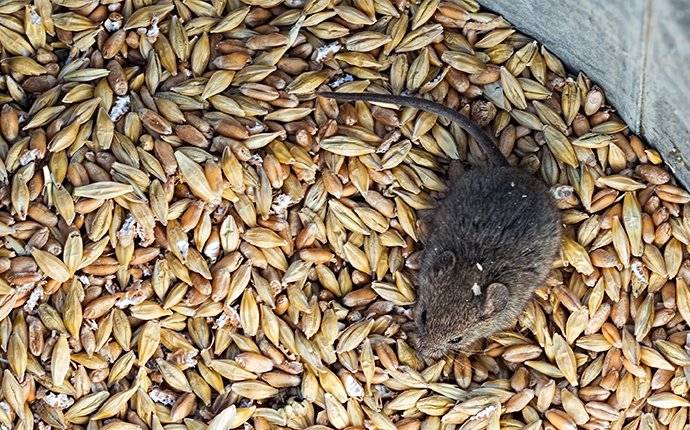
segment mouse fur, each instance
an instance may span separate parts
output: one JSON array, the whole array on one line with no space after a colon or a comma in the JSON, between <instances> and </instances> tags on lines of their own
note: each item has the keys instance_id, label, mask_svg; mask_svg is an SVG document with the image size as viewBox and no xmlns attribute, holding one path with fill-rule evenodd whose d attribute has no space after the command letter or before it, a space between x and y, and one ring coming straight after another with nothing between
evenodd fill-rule
<instances>
[{"instance_id":1,"label":"mouse fur","mask_svg":"<svg viewBox=\"0 0 690 430\"><path fill-rule=\"evenodd\" d=\"M474 342L513 325L532 297L534 291L546 278L559 251L561 243L560 216L545 185L532 175L512 167L485 167L473 169L460 174L430 218L430 227L421 260L421 267L417 277L418 298L415 310L417 349L424 357L437 358L450 351L466 351Z\"/></svg>"},{"instance_id":2,"label":"mouse fur","mask_svg":"<svg viewBox=\"0 0 690 430\"><path fill-rule=\"evenodd\" d=\"M448 194L431 213L429 229L421 259L421 268L416 277L418 297L414 312L416 329L413 339L417 351L425 358L438 358L451 351L467 352L475 342L514 324L537 288L546 278L561 247L561 226L560 215L545 185L535 177L509 165L490 136L468 118L444 105L419 97L385 94L332 92L319 95L341 101L364 101L404 105L446 117L468 132L483 150L490 166L454 174L450 181Z\"/></svg>"}]
</instances>

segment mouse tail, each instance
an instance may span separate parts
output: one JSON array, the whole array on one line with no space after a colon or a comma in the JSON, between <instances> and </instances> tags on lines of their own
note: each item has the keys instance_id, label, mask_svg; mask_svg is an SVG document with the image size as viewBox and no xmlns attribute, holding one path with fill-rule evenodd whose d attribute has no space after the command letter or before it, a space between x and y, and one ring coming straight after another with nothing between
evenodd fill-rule
<instances>
[{"instance_id":1,"label":"mouse tail","mask_svg":"<svg viewBox=\"0 0 690 430\"><path fill-rule=\"evenodd\" d=\"M317 95L327 98L334 99L341 102L362 101L374 102L392 104L405 106L423 110L446 118L456 123L473 137L486 156L490 164L499 167L508 166L506 157L502 154L491 137L480 127L468 118L456 111L444 105L424 98L411 96L404 96L370 93L354 93L322 92Z\"/></svg>"}]
</instances>

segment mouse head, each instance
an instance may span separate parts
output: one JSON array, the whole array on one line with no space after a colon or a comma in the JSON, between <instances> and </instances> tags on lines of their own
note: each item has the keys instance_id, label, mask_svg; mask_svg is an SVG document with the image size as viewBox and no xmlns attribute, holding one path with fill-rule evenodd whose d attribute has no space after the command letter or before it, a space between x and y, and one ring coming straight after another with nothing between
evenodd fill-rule
<instances>
[{"instance_id":1,"label":"mouse head","mask_svg":"<svg viewBox=\"0 0 690 430\"><path fill-rule=\"evenodd\" d=\"M417 349L420 354L426 358L438 358L451 351L465 351L476 341L488 335L492 326L491 322L507 305L510 293L505 285L484 280L473 270L460 263L454 251L432 248L424 253L421 269L417 276L417 282L419 294L415 310Z\"/></svg>"}]
</instances>

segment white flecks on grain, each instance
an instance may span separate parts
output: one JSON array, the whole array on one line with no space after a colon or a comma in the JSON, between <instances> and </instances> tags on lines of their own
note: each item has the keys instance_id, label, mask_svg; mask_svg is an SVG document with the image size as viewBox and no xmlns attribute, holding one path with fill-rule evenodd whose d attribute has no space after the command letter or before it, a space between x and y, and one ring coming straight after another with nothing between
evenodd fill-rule
<instances>
[{"instance_id":1,"label":"white flecks on grain","mask_svg":"<svg viewBox=\"0 0 690 430\"><path fill-rule=\"evenodd\" d=\"M480 296L482 293L481 287L476 283L474 283L472 287L472 291L475 296Z\"/></svg>"},{"instance_id":2,"label":"white flecks on grain","mask_svg":"<svg viewBox=\"0 0 690 430\"><path fill-rule=\"evenodd\" d=\"M122 96L117 98L111 110L109 115L112 121L118 121L123 115L129 111L129 107L131 99L130 96Z\"/></svg>"},{"instance_id":3,"label":"white flecks on grain","mask_svg":"<svg viewBox=\"0 0 690 430\"><path fill-rule=\"evenodd\" d=\"M321 63L326 59L330 58L338 52L339 52L342 46L339 42L333 42L319 48L315 50L313 58L316 63Z\"/></svg>"}]
</instances>

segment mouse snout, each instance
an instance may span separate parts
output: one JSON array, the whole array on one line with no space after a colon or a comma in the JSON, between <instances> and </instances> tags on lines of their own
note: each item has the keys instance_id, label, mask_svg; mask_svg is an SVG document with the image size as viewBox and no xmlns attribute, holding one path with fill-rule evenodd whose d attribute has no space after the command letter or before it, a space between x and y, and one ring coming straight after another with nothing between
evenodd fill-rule
<instances>
[{"instance_id":1,"label":"mouse snout","mask_svg":"<svg viewBox=\"0 0 690 430\"><path fill-rule=\"evenodd\" d=\"M437 360L445 356L448 351L448 349L445 343L439 340L429 336L425 336L421 335L416 338L415 348L419 356L426 360Z\"/></svg>"}]
</instances>

